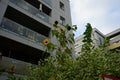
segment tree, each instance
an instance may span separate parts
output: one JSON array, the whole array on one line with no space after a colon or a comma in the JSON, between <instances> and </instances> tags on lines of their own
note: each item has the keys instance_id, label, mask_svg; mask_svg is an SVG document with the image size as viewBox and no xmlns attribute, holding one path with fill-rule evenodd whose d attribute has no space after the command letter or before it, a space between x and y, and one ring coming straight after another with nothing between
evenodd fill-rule
<instances>
[{"instance_id":1,"label":"tree","mask_svg":"<svg viewBox=\"0 0 120 80\"><path fill-rule=\"evenodd\" d=\"M85 32L83 33L84 37L83 41L81 41L85 44L82 45L82 52L90 51L92 46L92 41L91 36L92 32L92 28L90 23L87 23Z\"/></svg>"},{"instance_id":2,"label":"tree","mask_svg":"<svg viewBox=\"0 0 120 80\"><path fill-rule=\"evenodd\" d=\"M79 63L77 64L79 64L81 69L80 68L80 72L79 76L80 75L82 79L80 80L102 80L102 74L106 74L111 75L115 77L120 77L120 72L119 74L120 70L119 66L120 64L120 57L119 59L120 55L120 51L118 52L114 51L110 51L108 48L108 43L106 42L109 42L105 39L104 43L100 46L102 47L97 48L94 48L90 51L86 51L88 52L84 54L79 57L78 60Z\"/></svg>"}]
</instances>

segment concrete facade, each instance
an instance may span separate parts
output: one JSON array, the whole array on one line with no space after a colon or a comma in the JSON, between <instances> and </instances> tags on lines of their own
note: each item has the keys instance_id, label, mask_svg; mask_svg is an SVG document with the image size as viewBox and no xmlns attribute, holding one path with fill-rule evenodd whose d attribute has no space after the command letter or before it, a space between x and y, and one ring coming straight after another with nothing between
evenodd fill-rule
<instances>
[{"instance_id":1,"label":"concrete facade","mask_svg":"<svg viewBox=\"0 0 120 80\"><path fill-rule=\"evenodd\" d=\"M120 28L118 29L117 29L107 34L106 37L110 38L110 44L109 48L112 49L120 49Z\"/></svg>"},{"instance_id":2,"label":"concrete facade","mask_svg":"<svg viewBox=\"0 0 120 80\"><path fill-rule=\"evenodd\" d=\"M26 65L22 63L30 63L37 64L37 61L39 61L39 59L44 59L45 57L50 55L50 53L43 53L44 49L44 47L43 40L46 38L51 39L49 40L54 41L54 39L50 37L49 33L52 28L52 24L57 20L59 23L59 25L62 25L67 24L72 25L71 21L70 6L69 0L0 0L0 51L2 54L2 58L0 59L0 70L4 69L5 70L9 68L11 66L9 65L5 65L2 68L3 64L1 63L9 63L8 62L8 58L9 59L16 62L15 64L11 62L8 64L15 65L17 66L15 66L17 72L19 68L18 68L17 64L21 63L21 64L19 67L22 66Z\"/></svg>"},{"instance_id":3,"label":"concrete facade","mask_svg":"<svg viewBox=\"0 0 120 80\"><path fill-rule=\"evenodd\" d=\"M99 45L103 42L104 38L108 38L107 37L111 40L109 42L110 46L109 44L109 49L114 50L112 49L116 49L120 50L120 28L109 33L105 35L98 30L99 29L93 28L92 37L93 44L95 47L99 47ZM75 48L75 53L76 57L80 55L81 51L81 50L83 43L82 41L84 36L82 35L76 38L75 39L75 46L74 44Z\"/></svg>"}]
</instances>

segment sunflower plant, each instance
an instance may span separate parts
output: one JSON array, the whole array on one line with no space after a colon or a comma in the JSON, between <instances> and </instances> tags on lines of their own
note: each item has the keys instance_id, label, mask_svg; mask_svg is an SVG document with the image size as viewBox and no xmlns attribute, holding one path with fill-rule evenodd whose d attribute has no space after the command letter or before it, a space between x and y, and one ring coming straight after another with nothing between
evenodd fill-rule
<instances>
[{"instance_id":1,"label":"sunflower plant","mask_svg":"<svg viewBox=\"0 0 120 80\"><path fill-rule=\"evenodd\" d=\"M53 25L53 29L51 31L51 38L52 36L55 40L56 38L56 42L52 42L51 40L51 42L47 40L47 42L50 42L46 44L45 41L46 43L46 38L44 41L45 46L48 52L55 52L54 60L55 58L58 63L63 63L64 59L64 57L68 57L68 56L72 58L72 55L73 47L72 47L74 43L74 34L70 32L76 31L77 28L76 27L72 27L68 25L68 24L63 26L59 25L58 26L58 21L55 21Z\"/></svg>"},{"instance_id":2,"label":"sunflower plant","mask_svg":"<svg viewBox=\"0 0 120 80\"><path fill-rule=\"evenodd\" d=\"M27 71L29 71L27 76L31 76L29 77L22 77L27 80L32 80L30 79L35 80L64 80L68 78L66 77L70 77L70 75L68 76L71 72L69 71L72 71L67 69L69 68L74 69L72 65L74 63L72 57L73 49L72 45L73 47L74 41L74 34L70 32L76 31L74 30L78 29L76 27L72 27L67 24L62 26L58 24L58 21L55 21L53 25L53 27L50 33L51 38L54 38L56 42L52 41L51 41L47 38L43 40L44 48L45 46L45 51L52 53L56 54L54 55L56 56L50 56L43 61L39 61L38 65L37 65L33 67L34 66L29 66L29 70ZM67 76L66 74L67 73Z\"/></svg>"}]
</instances>

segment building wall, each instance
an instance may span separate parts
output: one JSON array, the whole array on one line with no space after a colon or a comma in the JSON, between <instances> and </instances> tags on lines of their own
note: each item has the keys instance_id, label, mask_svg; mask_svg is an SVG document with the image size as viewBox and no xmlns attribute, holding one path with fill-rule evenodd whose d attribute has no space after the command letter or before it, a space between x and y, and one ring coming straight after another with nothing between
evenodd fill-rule
<instances>
[{"instance_id":1,"label":"building wall","mask_svg":"<svg viewBox=\"0 0 120 80\"><path fill-rule=\"evenodd\" d=\"M38 17L32 14L27 11L25 11L25 9L21 8L21 7L17 6L7 0L2 0L1 3L0 3L1 5L0 5L0 10L1 12L0 12L0 22L3 20L3 17L5 15L5 11L6 11L8 5L16 9L17 10L27 15L35 20L38 21L41 23L45 25L48 27L51 28L51 24L50 24L40 19L40 18L37 17ZM10 38L12 38L13 40L15 40L19 42L20 41L20 39L16 37L16 35L15 36L13 35L13 36L10 36L11 34L10 35L7 35L7 34L3 34L3 30L1 30L1 36L7 37L8 36L8 38L10 37ZM23 43L23 44L26 43L27 45L30 45L29 43L30 43L28 39L27 42L23 41L20 42ZM34 44L36 48L37 46L36 44ZM39 47L40 51L42 48ZM33 47L33 45L31 45ZM40 46L43 47L43 46ZM44 37L45 38L45 36ZM23 39L25 39L23 38ZM14 16L14 15L13 15ZM19 36L18 36L19 37ZM42 37L41 37L42 38ZM34 43L34 42L33 42Z\"/></svg>"},{"instance_id":2,"label":"building wall","mask_svg":"<svg viewBox=\"0 0 120 80\"><path fill-rule=\"evenodd\" d=\"M92 37L93 44L95 47L99 47L99 45L105 40L103 39L107 37L110 38L110 43L109 41L110 44L109 49L120 49L120 29L115 30L105 35L95 28L93 28ZM84 36L82 35L76 38L75 39L75 46L74 44L75 48L75 52L76 56L79 56L81 54L77 54L81 52L81 50L83 43L82 41Z\"/></svg>"},{"instance_id":3,"label":"building wall","mask_svg":"<svg viewBox=\"0 0 120 80\"><path fill-rule=\"evenodd\" d=\"M1 22L3 17L6 9L7 7L8 0L1 0L0 5L0 24Z\"/></svg>"},{"instance_id":4,"label":"building wall","mask_svg":"<svg viewBox=\"0 0 120 80\"><path fill-rule=\"evenodd\" d=\"M65 24L73 25L71 23L71 19L70 8L69 1L67 0L49 0L49 2L46 0L41 0L42 4L45 5L50 9L51 9L51 15L49 15L50 21L51 22L45 22L45 20L43 20L37 16L32 14L32 12L30 12L29 7L28 5L21 5L23 4L22 0L18 1L20 0L15 0L16 1L12 0L8 1L10 0L1 0L0 5L0 12L1 10L0 15L0 24L2 20L8 5L23 13L32 18L35 20L36 20L41 23L45 25L49 28L51 29L52 28L52 24L53 24L55 20L58 20L60 24L60 16L64 17L65 21L64 25ZM5 34L7 35L3 34L3 30L1 30L1 36L4 36L12 39L22 43L25 44L26 44L39 49L41 50L43 46L39 47L37 47L36 43L35 45L33 41L33 43L35 46L28 44L30 43L28 39L28 42L22 41L15 36L10 36L11 34L9 35ZM60 7L60 3L61 1L64 5L64 9L63 11ZM47 37L41 35L41 36L42 39L47 38L51 38L49 37L51 36ZM13 3L10 1L12 1L15 3ZM51 4L48 3L50 2ZM19 5L18 3L19 1ZM16 5L17 3L17 7ZM31 9L33 9L32 7ZM53 38L52 40L54 40Z\"/></svg>"},{"instance_id":5,"label":"building wall","mask_svg":"<svg viewBox=\"0 0 120 80\"><path fill-rule=\"evenodd\" d=\"M59 24L57 25L61 26L64 30L64 26L62 25L69 24L71 26L72 26L71 19L70 5L70 2L67 0L52 0L52 11L51 15L52 19L52 23L54 23L54 21L58 21ZM58 43L55 37L53 37L51 38L51 42L52 42L56 44ZM63 24L62 21L60 19L60 17L62 17L66 20L65 21ZM63 9L60 8L60 3L63 3ZM54 55L52 56L56 55L56 52L54 52L50 54ZM69 33L74 33L72 31ZM52 29L54 29L53 26ZM72 46L73 46L73 45L72 44Z\"/></svg>"},{"instance_id":6,"label":"building wall","mask_svg":"<svg viewBox=\"0 0 120 80\"><path fill-rule=\"evenodd\" d=\"M103 41L105 37L105 35L98 30L99 29L93 28L92 36L93 44L95 47L99 47L99 46Z\"/></svg>"},{"instance_id":7,"label":"building wall","mask_svg":"<svg viewBox=\"0 0 120 80\"><path fill-rule=\"evenodd\" d=\"M106 37L110 38L110 44L109 48L112 49L120 49L120 28L118 29L117 29L107 34L106 33Z\"/></svg>"},{"instance_id":8,"label":"building wall","mask_svg":"<svg viewBox=\"0 0 120 80\"><path fill-rule=\"evenodd\" d=\"M70 2L67 0L52 0L52 5L53 3L52 8L52 18L53 22L56 20L60 22L60 16L64 17L65 19L65 24L67 24L72 25L71 20L70 6ZM60 7L60 3L61 1L64 5L64 9L63 11Z\"/></svg>"},{"instance_id":9,"label":"building wall","mask_svg":"<svg viewBox=\"0 0 120 80\"><path fill-rule=\"evenodd\" d=\"M81 50L83 43L82 41L84 36L82 35L76 38L75 39L75 46L74 44L75 48L75 53L76 57L78 55L80 55Z\"/></svg>"},{"instance_id":10,"label":"building wall","mask_svg":"<svg viewBox=\"0 0 120 80\"><path fill-rule=\"evenodd\" d=\"M31 63L32 62L36 63L35 60L36 62L39 58L41 59L45 58L46 54L47 53L43 53L44 50L43 41L46 37L47 38L54 42L57 39L51 37L49 34L49 31L53 28L52 25L56 19L59 23L59 25L64 26L62 25L66 24L72 25L71 21L70 6L69 1L67 0L0 0L0 45L0 52L3 52L3 57L4 58L0 59L0 71L1 69L6 67L9 68L9 66L4 65L4 67L3 68L3 63L12 64L11 60L17 62L16 66L16 70L19 70L19 63L22 64L21 66L27 63ZM34 7L39 7L38 3L36 3L36 5L31 2L32 1L38 1L42 2L39 4L43 6L38 9ZM18 11L15 13L10 12L9 10L12 10L14 9ZM63 19L64 17L63 21L64 23L62 24L61 20L60 19L60 15ZM61 10L60 3L62 3L62 8ZM23 16L18 16L18 15L22 15ZM29 58L27 61L26 58ZM64 21L65 18L65 23ZM9 5L9 9L8 8ZM9 18L11 19L8 19ZM25 24L22 24L23 23ZM16 56L17 55L19 56Z\"/></svg>"}]
</instances>

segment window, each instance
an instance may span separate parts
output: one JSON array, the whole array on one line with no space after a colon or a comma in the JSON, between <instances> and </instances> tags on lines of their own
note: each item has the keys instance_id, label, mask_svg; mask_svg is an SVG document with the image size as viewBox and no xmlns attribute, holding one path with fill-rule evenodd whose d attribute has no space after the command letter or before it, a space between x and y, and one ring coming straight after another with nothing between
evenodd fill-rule
<instances>
[{"instance_id":1,"label":"window","mask_svg":"<svg viewBox=\"0 0 120 80\"><path fill-rule=\"evenodd\" d=\"M60 9L64 11L65 10L64 5L61 1L60 3Z\"/></svg>"},{"instance_id":2,"label":"window","mask_svg":"<svg viewBox=\"0 0 120 80\"><path fill-rule=\"evenodd\" d=\"M61 16L60 17L60 22L63 26L65 23L65 18Z\"/></svg>"}]
</instances>

